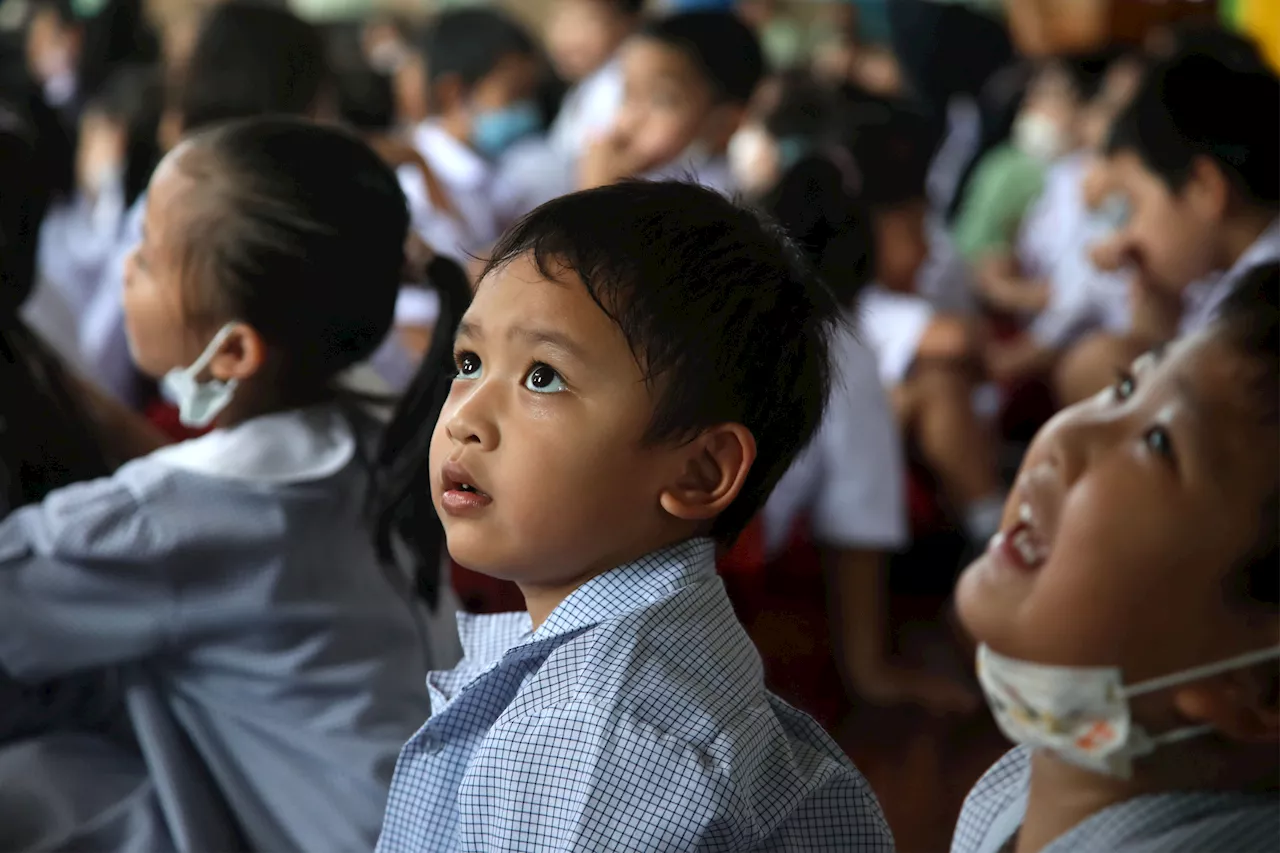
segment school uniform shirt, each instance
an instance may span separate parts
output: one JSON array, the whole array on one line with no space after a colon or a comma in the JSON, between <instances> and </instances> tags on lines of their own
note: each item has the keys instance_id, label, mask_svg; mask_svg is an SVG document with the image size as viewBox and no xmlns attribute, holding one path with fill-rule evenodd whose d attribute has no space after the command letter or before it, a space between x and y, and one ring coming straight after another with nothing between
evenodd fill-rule
<instances>
[{"instance_id":1,"label":"school uniform shirt","mask_svg":"<svg viewBox=\"0 0 1280 853\"><path fill-rule=\"evenodd\" d=\"M103 271L113 257L127 211L122 180L108 181L97 198L91 201L83 194L78 192L68 199L52 205L40 227L37 251L38 272L58 289L65 300L76 306L83 306L92 299L102 280Z\"/></svg>"},{"instance_id":2,"label":"school uniform shirt","mask_svg":"<svg viewBox=\"0 0 1280 853\"><path fill-rule=\"evenodd\" d=\"M428 120L417 127L413 134L414 145L442 184L458 214L461 243L455 250L443 245L440 250L454 256L487 249L499 236L499 227L492 203L494 167L480 155L445 131L436 121Z\"/></svg>"},{"instance_id":3,"label":"school uniform shirt","mask_svg":"<svg viewBox=\"0 0 1280 853\"><path fill-rule=\"evenodd\" d=\"M916 292L930 303L937 312L959 316L970 316L976 313L978 308L971 268L949 233L944 221L939 217L931 215L926 219L926 233L928 249L925 259L916 275Z\"/></svg>"},{"instance_id":4,"label":"school uniform shirt","mask_svg":"<svg viewBox=\"0 0 1280 853\"><path fill-rule=\"evenodd\" d=\"M396 172L401 188L405 195L412 226L420 238L436 252L446 255L463 264L468 260L464 247L468 244L466 227L461 221L435 207L431 202L424 175L418 165L407 164L397 167Z\"/></svg>"},{"instance_id":5,"label":"school uniform shirt","mask_svg":"<svg viewBox=\"0 0 1280 853\"><path fill-rule=\"evenodd\" d=\"M1089 214L1084 199L1082 188L1089 161L1088 152L1076 152L1054 162L1045 173L1043 191L1027 212L1019 231L1015 252L1024 274L1030 278L1048 278L1056 264L1068 253L1078 248L1082 227Z\"/></svg>"},{"instance_id":6,"label":"school uniform shirt","mask_svg":"<svg viewBox=\"0 0 1280 853\"><path fill-rule=\"evenodd\" d=\"M114 476L58 490L39 504L17 510L0 524L0 670L28 682L121 667L144 671L207 769L249 844L259 850L368 850L376 840L397 752L421 720L429 701L423 681L428 666L419 611L406 594L404 579L383 572L362 521L368 479L359 447L366 438L335 405L261 417L157 452L122 467ZM75 794L114 782L108 760L99 756L102 778L41 785L0 758L0 801L29 784L67 798L33 811L60 822L86 813ZM77 848L112 849L86 822ZM182 836L187 828L170 825L171 835Z\"/></svg>"},{"instance_id":7,"label":"school uniform shirt","mask_svg":"<svg viewBox=\"0 0 1280 853\"><path fill-rule=\"evenodd\" d=\"M901 437L878 373L875 358L849 327L841 330L833 341L832 361L838 368L824 418L815 437L779 481L765 505L763 518L766 556L773 558L784 548L797 517L807 513L814 539L829 547L894 552L905 546L908 540L904 454Z\"/></svg>"},{"instance_id":8,"label":"school uniform shirt","mask_svg":"<svg viewBox=\"0 0 1280 853\"><path fill-rule=\"evenodd\" d=\"M1180 326L1180 333L1186 335L1202 329L1212 321L1233 290L1251 269L1269 263L1280 261L1280 218L1276 218L1263 232L1227 272L1212 282L1188 290L1184 303L1184 311Z\"/></svg>"},{"instance_id":9,"label":"school uniform shirt","mask_svg":"<svg viewBox=\"0 0 1280 853\"><path fill-rule=\"evenodd\" d=\"M727 197L733 197L739 190L726 156L692 153L681 157L666 165L653 170L640 177L646 180L663 181L680 181L691 182L715 191Z\"/></svg>"},{"instance_id":10,"label":"school uniform shirt","mask_svg":"<svg viewBox=\"0 0 1280 853\"><path fill-rule=\"evenodd\" d=\"M1233 853L1267 853L1280 848L1280 804L1273 795L1255 795L1238 792L1189 790L1139 796L1097 812L1052 841L1041 853L1077 853L1081 851L1107 851L1111 853L1204 853L1218 850ZM1025 815L1030 774L1030 750L1019 746L1002 757L979 781L967 796L953 839L951 853L1002 853L1013 850L1013 843Z\"/></svg>"},{"instance_id":11,"label":"school uniform shirt","mask_svg":"<svg viewBox=\"0 0 1280 853\"><path fill-rule=\"evenodd\" d=\"M928 300L919 295L888 290L879 285L873 284L864 289L860 297L858 309L858 333L875 356L881 382L887 388L897 387L905 380L916 360L920 343L935 315L935 310Z\"/></svg>"},{"instance_id":12,"label":"school uniform shirt","mask_svg":"<svg viewBox=\"0 0 1280 853\"><path fill-rule=\"evenodd\" d=\"M684 851L890 851L893 841L876 800L864 779L815 721L765 691L760 657L739 623L715 569L715 545L706 538L671 546L589 580L566 598L535 631L527 613L458 617L465 658L457 668L429 676L432 716L400 753L378 851Z\"/></svg>"},{"instance_id":13,"label":"school uniform shirt","mask_svg":"<svg viewBox=\"0 0 1280 853\"><path fill-rule=\"evenodd\" d=\"M623 98L623 77L620 59L615 57L570 89L566 94L548 135L549 140L554 147L577 156L592 142L612 127Z\"/></svg>"}]
</instances>

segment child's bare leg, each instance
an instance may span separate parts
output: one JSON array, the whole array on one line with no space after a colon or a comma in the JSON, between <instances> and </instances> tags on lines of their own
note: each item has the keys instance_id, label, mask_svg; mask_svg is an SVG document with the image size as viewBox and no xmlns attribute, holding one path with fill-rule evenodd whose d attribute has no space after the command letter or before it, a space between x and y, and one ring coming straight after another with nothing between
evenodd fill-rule
<instances>
[{"instance_id":1,"label":"child's bare leg","mask_svg":"<svg viewBox=\"0 0 1280 853\"><path fill-rule=\"evenodd\" d=\"M1004 501L993 438L973 410L972 397L974 385L966 368L957 363L929 361L919 363L898 395L899 411L931 470L938 478L947 498L963 511L970 538L982 543L998 529Z\"/></svg>"}]
</instances>

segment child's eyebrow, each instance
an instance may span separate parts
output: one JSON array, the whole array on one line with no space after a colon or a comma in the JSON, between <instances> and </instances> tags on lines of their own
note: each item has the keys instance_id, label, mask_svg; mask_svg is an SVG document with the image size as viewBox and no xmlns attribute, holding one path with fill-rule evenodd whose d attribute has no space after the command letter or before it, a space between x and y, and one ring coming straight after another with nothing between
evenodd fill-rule
<instances>
[{"instance_id":1,"label":"child's eyebrow","mask_svg":"<svg viewBox=\"0 0 1280 853\"><path fill-rule=\"evenodd\" d=\"M506 336L509 340L519 338L531 344L546 344L561 350L568 356L585 363L589 362L585 348L566 334L553 330L518 326L514 326L507 330ZM483 330L478 323L464 319L459 323L456 339L468 338L482 341L484 337Z\"/></svg>"}]
</instances>

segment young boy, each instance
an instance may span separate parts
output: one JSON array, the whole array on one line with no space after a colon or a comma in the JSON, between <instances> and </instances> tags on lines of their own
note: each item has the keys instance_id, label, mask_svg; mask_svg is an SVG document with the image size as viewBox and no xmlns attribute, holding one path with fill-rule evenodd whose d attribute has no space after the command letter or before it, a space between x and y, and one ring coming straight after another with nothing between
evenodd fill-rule
<instances>
[{"instance_id":1,"label":"young boy","mask_svg":"<svg viewBox=\"0 0 1280 853\"><path fill-rule=\"evenodd\" d=\"M1280 841L1280 670L1280 599L1277 570L1280 373L1279 265L1272 263L1249 272L1209 325L1173 345L1143 357L1104 394L1067 410L1042 430L1030 450L1007 509L1004 530L963 576L956 595L961 621L979 642L978 671L997 722L1019 747L1002 758L970 792L955 835L952 853L1107 851L1271 851Z\"/></svg>"},{"instance_id":2,"label":"young boy","mask_svg":"<svg viewBox=\"0 0 1280 853\"><path fill-rule=\"evenodd\" d=\"M765 691L760 662L715 573L714 552L744 528L820 421L829 386L828 344L840 307L778 234L716 193L685 182L622 183L562 197L537 209L499 243L461 325L455 350L458 373L430 440L430 459L419 458L453 558L477 571L518 583L529 612L460 618L466 657L457 669L429 676L433 715L400 755L379 850L693 850L888 850L892 840L867 783L814 722Z\"/></svg>"},{"instance_id":3,"label":"young boy","mask_svg":"<svg viewBox=\"0 0 1280 853\"><path fill-rule=\"evenodd\" d=\"M926 464L937 477L945 495L961 517L972 541L985 542L996 528L1004 496L996 467L994 442L976 416L972 402L975 385L971 362L975 346L966 323L956 317L940 315L918 291L919 273L930 251L926 222L925 178L931 149L929 128L925 120L896 102L873 100L854 103L852 153L861 177L861 198L869 209L873 230L875 281L860 295L860 329L864 340L875 354L881 380L893 399L901 427L916 444Z\"/></svg>"},{"instance_id":4,"label":"young boy","mask_svg":"<svg viewBox=\"0 0 1280 853\"><path fill-rule=\"evenodd\" d=\"M443 12L428 28L421 43L428 93L429 118L414 130L414 144L432 172L440 179L462 231L462 245L436 247L446 254L462 257L489 247L501 230L495 207L495 164L523 137L540 130L541 117L534 98L539 76L539 62L534 41L520 25L500 11L483 7ZM439 207L430 212L437 216L451 216ZM424 193L414 203L430 205Z\"/></svg>"},{"instance_id":5,"label":"young boy","mask_svg":"<svg viewBox=\"0 0 1280 853\"><path fill-rule=\"evenodd\" d=\"M1133 268L1137 293L1168 319L1160 331L1164 340L1204 328L1243 273L1254 266L1280 257L1280 126L1280 82L1251 50L1252 58L1228 57L1187 52L1154 66L1131 103L1114 124L1107 148L1115 183L1127 199L1131 212L1126 224L1097 253L1113 266ZM1133 358L1144 344L1130 336L1107 336L1083 341L1060 367L1059 384L1066 399L1081 399L1105 385L1104 377Z\"/></svg>"},{"instance_id":6,"label":"young boy","mask_svg":"<svg viewBox=\"0 0 1280 853\"><path fill-rule=\"evenodd\" d=\"M699 11L672 15L645 26L622 50L624 98L612 131L587 149L579 167L579 184L582 189L606 185L627 177L684 178L692 176L701 184L729 194L735 190L725 155L729 141L742 122L750 98L765 73L764 60L758 41L748 26L731 12Z\"/></svg>"}]
</instances>

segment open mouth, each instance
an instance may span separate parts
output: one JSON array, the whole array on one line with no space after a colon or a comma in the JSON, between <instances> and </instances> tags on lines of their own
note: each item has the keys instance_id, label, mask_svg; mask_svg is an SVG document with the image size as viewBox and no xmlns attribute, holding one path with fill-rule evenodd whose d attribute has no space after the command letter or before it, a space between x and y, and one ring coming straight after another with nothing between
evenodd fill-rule
<instances>
[{"instance_id":1,"label":"open mouth","mask_svg":"<svg viewBox=\"0 0 1280 853\"><path fill-rule=\"evenodd\" d=\"M441 474L441 483L442 487L441 506L447 514L456 515L463 514L482 509L492 503L492 497L478 487L469 471L459 463L449 462L444 467Z\"/></svg>"},{"instance_id":2,"label":"open mouth","mask_svg":"<svg viewBox=\"0 0 1280 853\"><path fill-rule=\"evenodd\" d=\"M1042 531L1038 524L1032 507L1025 501L1019 505L1017 522L1010 528L997 533L990 544L990 550L999 552L1012 564L1019 569L1029 572L1037 570L1047 562L1050 554L1050 548Z\"/></svg>"}]
</instances>

